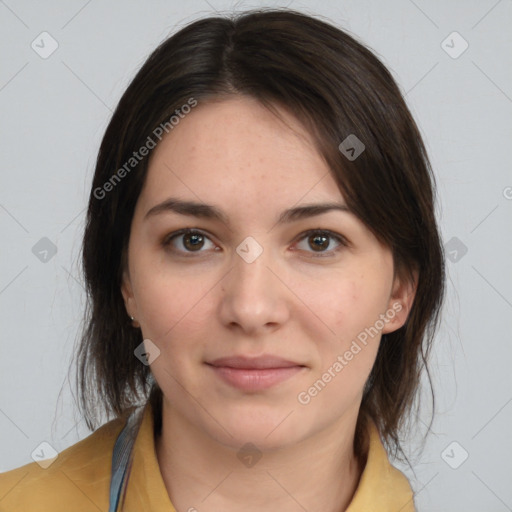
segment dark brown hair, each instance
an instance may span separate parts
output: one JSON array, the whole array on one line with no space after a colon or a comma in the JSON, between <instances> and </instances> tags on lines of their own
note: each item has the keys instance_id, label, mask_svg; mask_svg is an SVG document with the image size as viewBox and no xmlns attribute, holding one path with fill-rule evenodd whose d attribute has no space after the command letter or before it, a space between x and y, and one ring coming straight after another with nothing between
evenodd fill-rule
<instances>
[{"instance_id":1,"label":"dark brown hair","mask_svg":"<svg viewBox=\"0 0 512 512\"><path fill-rule=\"evenodd\" d=\"M157 414L161 414L162 393L147 367L134 356L134 350L142 341L141 330L131 326L120 290L134 208L147 173L149 157L142 159L119 179L112 181L119 169L153 136L155 129L192 98L200 103L236 94L252 97L277 114L276 105L287 110L308 128L339 186L348 206L382 242L392 249L396 273L411 279L418 272L416 297L404 327L382 337L375 363L365 387L357 425L356 448L369 418L374 419L388 450L395 457L402 453L398 433L412 416L423 368L429 376L427 360L439 321L445 283L443 251L435 218L435 182L420 133L391 74L370 50L340 29L317 18L294 11L270 9L245 12L224 17L210 17L193 22L162 43L148 58L121 98L103 137L93 180L82 247L83 265L88 297L81 342L77 355L79 406L90 429L94 429L97 408L115 418L150 399ZM352 133L366 146L361 156L351 160L337 148Z\"/></svg>"}]
</instances>

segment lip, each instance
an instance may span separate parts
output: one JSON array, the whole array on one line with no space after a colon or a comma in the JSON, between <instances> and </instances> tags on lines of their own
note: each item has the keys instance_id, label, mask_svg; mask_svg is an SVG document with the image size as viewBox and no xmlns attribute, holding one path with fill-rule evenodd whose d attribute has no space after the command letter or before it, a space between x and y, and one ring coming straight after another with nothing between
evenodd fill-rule
<instances>
[{"instance_id":1,"label":"lip","mask_svg":"<svg viewBox=\"0 0 512 512\"><path fill-rule=\"evenodd\" d=\"M285 368L300 366L304 366L299 363L288 360L272 355L264 355L256 357L238 356L223 357L207 363L216 367L228 367L238 369L262 369Z\"/></svg>"},{"instance_id":2,"label":"lip","mask_svg":"<svg viewBox=\"0 0 512 512\"><path fill-rule=\"evenodd\" d=\"M244 356L223 357L206 363L213 371L222 380L232 386L245 391L257 391L267 389L289 379L305 368L305 365L275 356L269 355L260 356L252 358Z\"/></svg>"}]
</instances>

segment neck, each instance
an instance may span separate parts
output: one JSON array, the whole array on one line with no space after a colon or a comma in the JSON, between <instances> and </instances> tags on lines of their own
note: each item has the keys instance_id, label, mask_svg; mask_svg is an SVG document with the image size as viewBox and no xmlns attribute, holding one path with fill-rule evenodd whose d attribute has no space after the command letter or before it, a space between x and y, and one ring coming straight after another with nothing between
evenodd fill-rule
<instances>
[{"instance_id":1,"label":"neck","mask_svg":"<svg viewBox=\"0 0 512 512\"><path fill-rule=\"evenodd\" d=\"M270 505L281 512L296 511L300 508L310 511L343 512L348 507L357 487L365 462L354 454L354 439L355 423L351 421L342 426L330 427L290 447L264 452L256 464L245 468L237 457L237 450L220 443L198 430L162 399L162 432L155 440L155 448L163 480L170 498L176 510L189 510L233 512L243 507L246 512L266 511Z\"/></svg>"}]
</instances>

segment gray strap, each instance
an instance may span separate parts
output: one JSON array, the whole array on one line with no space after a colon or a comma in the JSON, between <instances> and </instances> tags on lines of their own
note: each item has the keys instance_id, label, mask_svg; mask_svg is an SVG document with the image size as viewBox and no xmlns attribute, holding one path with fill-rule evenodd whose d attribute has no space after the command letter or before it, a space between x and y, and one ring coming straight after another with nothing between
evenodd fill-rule
<instances>
[{"instance_id":1,"label":"gray strap","mask_svg":"<svg viewBox=\"0 0 512 512\"><path fill-rule=\"evenodd\" d=\"M132 459L132 449L139 429L143 414L143 407L133 410L128 418L125 426L119 434L115 443L113 452L110 491L110 497L109 512L117 512L122 497L126 491L127 479Z\"/></svg>"}]
</instances>

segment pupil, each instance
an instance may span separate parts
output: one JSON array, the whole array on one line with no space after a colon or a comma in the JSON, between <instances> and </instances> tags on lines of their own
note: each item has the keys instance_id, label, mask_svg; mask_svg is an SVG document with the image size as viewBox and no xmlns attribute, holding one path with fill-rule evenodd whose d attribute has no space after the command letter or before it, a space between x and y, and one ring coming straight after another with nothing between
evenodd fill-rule
<instances>
[{"instance_id":1,"label":"pupil","mask_svg":"<svg viewBox=\"0 0 512 512\"><path fill-rule=\"evenodd\" d=\"M312 238L314 240L314 244L313 247L315 251L319 248L319 249L323 249L327 247L328 247L328 237L324 235L313 235ZM320 241L320 243L316 242Z\"/></svg>"},{"instance_id":2,"label":"pupil","mask_svg":"<svg viewBox=\"0 0 512 512\"><path fill-rule=\"evenodd\" d=\"M200 247L202 243L202 235L196 234L189 234L185 236L185 246L188 248L192 248L192 249ZM190 247L188 243L190 240L191 242Z\"/></svg>"}]
</instances>

